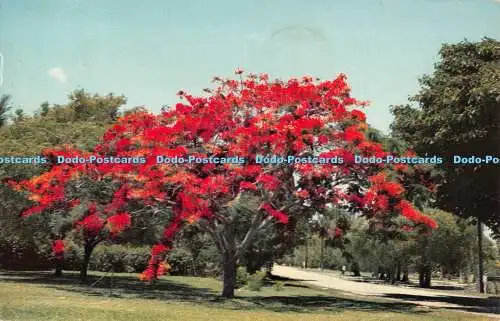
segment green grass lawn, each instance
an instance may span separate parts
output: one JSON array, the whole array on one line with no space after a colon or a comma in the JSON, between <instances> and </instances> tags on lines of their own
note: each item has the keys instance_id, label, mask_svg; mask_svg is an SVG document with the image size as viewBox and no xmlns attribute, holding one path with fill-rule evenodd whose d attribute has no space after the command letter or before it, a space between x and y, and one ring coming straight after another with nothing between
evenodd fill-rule
<instances>
[{"instance_id":1,"label":"green grass lawn","mask_svg":"<svg viewBox=\"0 0 500 321\"><path fill-rule=\"evenodd\" d=\"M293 281L286 281L282 291L277 291L272 287L265 287L261 292L252 292L244 289L237 291L237 298L230 300L221 300L218 295L222 284L217 280L208 278L180 277L167 276L155 285L147 285L140 282L135 274L116 274L112 279L101 273L91 273L89 285L80 285L77 280L76 273L67 273L62 279L54 279L49 273L35 272L10 272L2 271L0 275L0 321L24 320L43 321L47 320L66 321L95 320L103 321L114 320L141 321L164 320L235 320L239 321L252 320L372 320L448 320L461 321L492 320L489 318L470 314L418 308L414 305L387 301L353 297L348 294L312 288Z\"/></svg>"}]
</instances>

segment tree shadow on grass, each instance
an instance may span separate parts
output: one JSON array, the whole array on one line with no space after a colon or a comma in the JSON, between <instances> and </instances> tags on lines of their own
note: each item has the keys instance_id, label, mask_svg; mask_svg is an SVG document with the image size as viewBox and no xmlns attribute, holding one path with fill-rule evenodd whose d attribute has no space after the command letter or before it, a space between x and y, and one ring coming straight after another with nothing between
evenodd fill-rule
<instances>
[{"instance_id":1,"label":"tree shadow on grass","mask_svg":"<svg viewBox=\"0 0 500 321\"><path fill-rule=\"evenodd\" d=\"M429 311L416 310L416 305L412 304L407 304L396 302L374 302L351 299L342 298L326 295L312 295L305 296L301 295L299 296L273 296L257 297L251 296L243 298L247 301L265 309L276 312L295 312L299 313L316 312L335 312L339 313L347 310L354 311L377 312L392 312L418 314L426 313Z\"/></svg>"},{"instance_id":2,"label":"tree shadow on grass","mask_svg":"<svg viewBox=\"0 0 500 321\"><path fill-rule=\"evenodd\" d=\"M452 296L445 296L441 295L437 296L413 295L396 294L385 294L384 297L406 301L419 301L424 302L426 301L439 302L460 305L461 307L448 307L446 308L471 312L483 313L500 314L500 299L497 297L472 297L466 296L462 297Z\"/></svg>"},{"instance_id":3,"label":"tree shadow on grass","mask_svg":"<svg viewBox=\"0 0 500 321\"><path fill-rule=\"evenodd\" d=\"M419 285L415 283L412 283L397 281L393 283L389 280L381 280L373 278L365 277L359 278L348 278L347 280L349 281L363 283L367 283L381 285L399 286L403 287L412 288L416 288L420 289ZM434 290L457 291L462 291L466 290L466 286L446 285L433 285L430 289Z\"/></svg>"},{"instance_id":4,"label":"tree shadow on grass","mask_svg":"<svg viewBox=\"0 0 500 321\"><path fill-rule=\"evenodd\" d=\"M296 295L290 296L284 295L280 296L270 295L238 295L232 300L226 300L220 297L219 293L212 289L193 286L165 279L153 284L148 285L138 280L136 276L115 275L114 277L89 275L88 283L81 285L75 272L56 279L50 272L11 272L1 271L0 276L0 281L4 282L38 284L54 289L92 296L100 296L104 297L152 299L173 302L180 302L200 304L207 306L238 310L247 310L256 309L277 312L316 313L320 312L339 313L348 310L354 311L414 313L427 313L426 311L416 310L416 305L397 302L377 302L337 297L325 292L318 295ZM293 283L285 284L285 288L294 287Z\"/></svg>"},{"instance_id":5,"label":"tree shadow on grass","mask_svg":"<svg viewBox=\"0 0 500 321\"><path fill-rule=\"evenodd\" d=\"M80 281L77 274L71 273L67 273L61 277L54 277L52 273L46 272L6 272L2 271L0 274L0 280L6 282L41 284L45 287L93 296L110 296L120 298L132 298L153 299L183 301L190 302L203 300L208 301L216 299L219 296L210 289L190 286L185 284L165 280L152 284L148 284L139 280L137 276L133 275L129 276L119 275L112 276L109 274L101 276L89 275L87 281L83 285Z\"/></svg>"}]
</instances>

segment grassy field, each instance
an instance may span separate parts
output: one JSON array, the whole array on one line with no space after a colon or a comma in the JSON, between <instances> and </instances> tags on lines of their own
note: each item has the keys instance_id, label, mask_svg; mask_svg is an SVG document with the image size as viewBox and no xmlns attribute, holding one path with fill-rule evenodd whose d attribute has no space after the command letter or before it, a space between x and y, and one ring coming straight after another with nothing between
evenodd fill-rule
<instances>
[{"instance_id":1,"label":"grassy field","mask_svg":"<svg viewBox=\"0 0 500 321\"><path fill-rule=\"evenodd\" d=\"M273 286L265 287L261 292L252 292L244 289L237 291L237 298L230 300L223 300L218 297L221 286L220 282L210 278L176 277L166 276L158 284L148 285L139 282L136 274L115 274L113 278L101 273L92 273L89 285L79 285L75 272L67 274L61 279L54 279L49 273L33 272L10 272L2 271L0 275L0 321L24 320L43 321L47 320L66 321L97 320L101 321L120 320L134 321L171 320L264 320L374 320L445 320L464 321L493 320L490 318L458 312L437 311L419 308L414 305L354 297L347 294L312 288L293 281L286 281L283 290L277 291Z\"/></svg>"}]
</instances>

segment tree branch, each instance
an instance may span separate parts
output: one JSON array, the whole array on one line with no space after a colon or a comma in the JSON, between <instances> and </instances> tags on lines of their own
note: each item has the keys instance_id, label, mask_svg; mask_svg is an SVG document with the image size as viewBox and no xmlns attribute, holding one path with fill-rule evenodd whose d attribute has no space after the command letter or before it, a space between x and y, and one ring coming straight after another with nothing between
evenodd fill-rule
<instances>
[{"instance_id":1,"label":"tree branch","mask_svg":"<svg viewBox=\"0 0 500 321\"><path fill-rule=\"evenodd\" d=\"M262 221L263 217L261 212L259 210L254 217L252 221L249 229L246 234L244 238L237 248L235 255L237 257L238 257L243 254L243 252L247 249L254 237L254 236L259 229L260 225L262 225Z\"/></svg>"},{"instance_id":2,"label":"tree branch","mask_svg":"<svg viewBox=\"0 0 500 321\"><path fill-rule=\"evenodd\" d=\"M215 226L214 233L218 238L222 246L223 250L227 251L230 249L230 245L226 239L224 235L224 233L220 233L220 230L218 230L218 225L216 220L213 222Z\"/></svg>"},{"instance_id":3,"label":"tree branch","mask_svg":"<svg viewBox=\"0 0 500 321\"><path fill-rule=\"evenodd\" d=\"M222 256L223 252L224 254L224 249L221 241L218 237L214 229L212 228L208 225L204 225L200 224L200 227L209 233L214 241L215 244Z\"/></svg>"}]
</instances>

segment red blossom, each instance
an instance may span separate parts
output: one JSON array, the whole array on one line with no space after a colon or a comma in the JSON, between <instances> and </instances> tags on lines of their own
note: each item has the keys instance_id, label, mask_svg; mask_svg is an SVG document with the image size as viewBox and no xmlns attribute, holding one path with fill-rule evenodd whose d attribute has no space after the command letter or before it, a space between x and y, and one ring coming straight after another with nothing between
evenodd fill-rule
<instances>
[{"instance_id":1,"label":"red blossom","mask_svg":"<svg viewBox=\"0 0 500 321\"><path fill-rule=\"evenodd\" d=\"M437 228L437 224L434 220L429 217L424 215L414 208L410 202L405 200L402 200L396 207L401 213L401 214L409 220L417 224L422 224L427 226L433 229Z\"/></svg>"},{"instance_id":2,"label":"red blossom","mask_svg":"<svg viewBox=\"0 0 500 321\"><path fill-rule=\"evenodd\" d=\"M152 266L148 266L144 272L142 274L141 272L140 279L143 281L150 281L156 278L155 268Z\"/></svg>"},{"instance_id":3,"label":"red blossom","mask_svg":"<svg viewBox=\"0 0 500 321\"><path fill-rule=\"evenodd\" d=\"M318 143L322 145L327 144L328 142L328 137L324 135L320 135L318 138Z\"/></svg>"},{"instance_id":4,"label":"red blossom","mask_svg":"<svg viewBox=\"0 0 500 321\"><path fill-rule=\"evenodd\" d=\"M77 223L78 226L84 229L84 231L89 233L92 234L98 234L104 226L105 220L98 215L96 214L90 214Z\"/></svg>"},{"instance_id":5,"label":"red blossom","mask_svg":"<svg viewBox=\"0 0 500 321\"><path fill-rule=\"evenodd\" d=\"M151 251L151 255L154 257L164 254L165 252L169 250L169 248L163 244L158 244L154 245Z\"/></svg>"},{"instance_id":6,"label":"red blossom","mask_svg":"<svg viewBox=\"0 0 500 321\"><path fill-rule=\"evenodd\" d=\"M107 220L110 232L114 234L122 232L124 230L129 227L131 223L131 219L130 214L126 213L119 213L109 217Z\"/></svg>"},{"instance_id":7,"label":"red blossom","mask_svg":"<svg viewBox=\"0 0 500 321\"><path fill-rule=\"evenodd\" d=\"M265 203L261 205L261 208L267 212L270 215L274 217L280 222L284 224L287 224L289 219L288 220L288 216L284 213L282 211L276 210L270 204L266 203Z\"/></svg>"},{"instance_id":8,"label":"red blossom","mask_svg":"<svg viewBox=\"0 0 500 321\"><path fill-rule=\"evenodd\" d=\"M357 127L353 125L346 128L344 132L344 139L347 141L351 142L358 141L362 141L364 138L364 134L359 131Z\"/></svg>"},{"instance_id":9,"label":"red blossom","mask_svg":"<svg viewBox=\"0 0 500 321\"><path fill-rule=\"evenodd\" d=\"M254 183L244 181L240 183L240 189L245 190L257 190L257 188Z\"/></svg>"},{"instance_id":10,"label":"red blossom","mask_svg":"<svg viewBox=\"0 0 500 321\"><path fill-rule=\"evenodd\" d=\"M365 115L362 111L356 110L352 110L351 113L351 117L360 121L364 121L363 122L366 120L366 116Z\"/></svg>"},{"instance_id":11,"label":"red blossom","mask_svg":"<svg viewBox=\"0 0 500 321\"><path fill-rule=\"evenodd\" d=\"M295 194L297 197L302 198L304 199L309 197L310 195L308 191L306 190L300 190L302 191L297 191Z\"/></svg>"},{"instance_id":12,"label":"red blossom","mask_svg":"<svg viewBox=\"0 0 500 321\"><path fill-rule=\"evenodd\" d=\"M385 191L388 195L393 197L401 195L404 191L404 188L399 183L393 182L384 182L380 187L381 190Z\"/></svg>"},{"instance_id":13,"label":"red blossom","mask_svg":"<svg viewBox=\"0 0 500 321\"><path fill-rule=\"evenodd\" d=\"M54 240L52 246L52 251L55 256L59 256L63 254L65 250L65 245L63 240Z\"/></svg>"},{"instance_id":14,"label":"red blossom","mask_svg":"<svg viewBox=\"0 0 500 321\"><path fill-rule=\"evenodd\" d=\"M264 188L271 191L276 190L280 186L281 182L279 179L272 175L268 174L260 174L256 181L262 184Z\"/></svg>"},{"instance_id":15,"label":"red blossom","mask_svg":"<svg viewBox=\"0 0 500 321\"><path fill-rule=\"evenodd\" d=\"M165 274L170 270L170 266L169 264L165 262L161 262L158 267L156 275L157 279L158 278Z\"/></svg>"}]
</instances>

